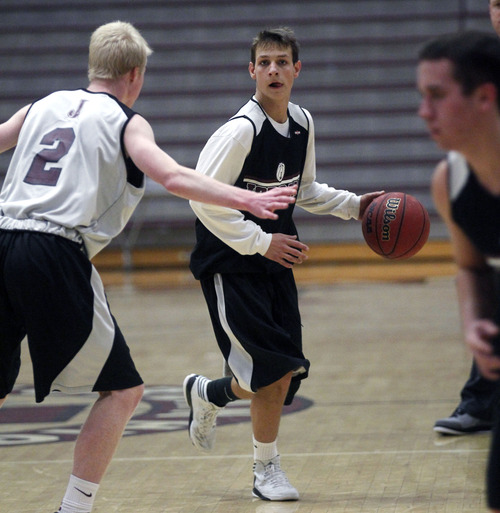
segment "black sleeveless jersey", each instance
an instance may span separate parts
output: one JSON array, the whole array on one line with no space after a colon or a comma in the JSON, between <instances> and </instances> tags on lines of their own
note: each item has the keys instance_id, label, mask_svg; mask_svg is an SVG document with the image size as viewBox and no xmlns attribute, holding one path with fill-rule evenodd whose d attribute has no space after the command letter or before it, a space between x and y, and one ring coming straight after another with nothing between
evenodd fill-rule
<instances>
[{"instance_id":1,"label":"black sleeveless jersey","mask_svg":"<svg viewBox=\"0 0 500 513\"><path fill-rule=\"evenodd\" d=\"M247 116L242 116L247 120L254 133L253 143L235 185L241 188L262 192L280 186L300 185L306 157L309 131L293 119L289 113L289 137L285 137L277 132L267 117L261 112L253 119ZM190 267L194 276L198 279L217 273L252 273L257 272L271 273L285 270L283 266L266 258L260 254L242 255L227 245L214 235L197 219L195 226L197 241L191 257ZM245 217L260 225L265 232L298 235L292 218L294 203L285 210L277 212L279 216L278 220L259 219L244 211ZM231 119L228 123L237 118Z\"/></svg>"},{"instance_id":2,"label":"black sleeveless jersey","mask_svg":"<svg viewBox=\"0 0 500 513\"><path fill-rule=\"evenodd\" d=\"M450 184L451 211L453 219L469 238L478 250L486 257L500 257L500 196L493 195L481 185L463 157L453 154L448 160L450 172L449 180Z\"/></svg>"}]
</instances>

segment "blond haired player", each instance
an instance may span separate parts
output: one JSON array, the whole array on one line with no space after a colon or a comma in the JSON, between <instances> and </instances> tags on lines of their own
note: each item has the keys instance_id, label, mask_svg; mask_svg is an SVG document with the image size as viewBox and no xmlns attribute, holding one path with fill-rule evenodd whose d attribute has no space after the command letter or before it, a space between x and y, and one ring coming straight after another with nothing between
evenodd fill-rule
<instances>
[{"instance_id":1,"label":"blond haired player","mask_svg":"<svg viewBox=\"0 0 500 513\"><path fill-rule=\"evenodd\" d=\"M131 110L141 91L150 48L138 31L128 23L114 22L100 27L92 34L89 50L89 86L85 89L55 92L23 108L0 126L0 152L16 146L0 195L0 406L12 390L19 370L21 340L27 335L33 365L36 401L41 402L52 391L74 392L95 391L99 396L82 428L75 447L73 471L59 513L89 513L100 482L108 466L126 425L142 396L143 382L132 361L128 347L107 305L102 283L90 259L121 231L144 192L145 174L172 192L182 197L252 212L256 215L272 219L277 217L273 210L287 208L295 193L293 188L259 194L222 184L180 165L156 145L151 127L145 119Z\"/></svg>"}]
</instances>

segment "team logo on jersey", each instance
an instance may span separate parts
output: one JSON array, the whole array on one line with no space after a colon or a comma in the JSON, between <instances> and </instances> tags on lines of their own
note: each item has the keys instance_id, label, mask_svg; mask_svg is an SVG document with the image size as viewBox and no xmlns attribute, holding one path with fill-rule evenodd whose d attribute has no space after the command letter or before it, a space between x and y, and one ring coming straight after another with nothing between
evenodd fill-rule
<instances>
[{"instance_id":1,"label":"team logo on jersey","mask_svg":"<svg viewBox=\"0 0 500 513\"><path fill-rule=\"evenodd\" d=\"M280 163L277 168L276 176L278 181L281 182L283 179L285 175L285 165L284 163Z\"/></svg>"},{"instance_id":2,"label":"team logo on jersey","mask_svg":"<svg viewBox=\"0 0 500 513\"><path fill-rule=\"evenodd\" d=\"M77 109L76 110L74 109L69 112L68 113L68 117L73 118L75 118L79 116L84 105L87 100L81 100L81 101Z\"/></svg>"},{"instance_id":3,"label":"team logo on jersey","mask_svg":"<svg viewBox=\"0 0 500 513\"><path fill-rule=\"evenodd\" d=\"M75 440L81 427L81 423L96 398L96 394L85 394L73 395L53 394L40 404L35 404L33 387L17 385L0 411L0 446L15 446L54 443ZM127 426L123 436L136 436L157 433L167 433L172 431L187 430L189 411L184 399L182 386L162 385L164 386L147 386L143 398L134 415ZM218 417L218 425L233 424L250 421L249 401L235 401L222 410ZM309 408L314 403L310 400L296 395L293 404L284 408L282 414L286 415Z\"/></svg>"}]
</instances>

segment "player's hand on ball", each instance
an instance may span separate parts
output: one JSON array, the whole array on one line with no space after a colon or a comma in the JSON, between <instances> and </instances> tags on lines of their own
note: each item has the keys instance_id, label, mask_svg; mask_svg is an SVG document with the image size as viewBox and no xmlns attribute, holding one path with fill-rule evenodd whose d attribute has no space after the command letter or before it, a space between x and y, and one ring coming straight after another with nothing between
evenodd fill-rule
<instances>
[{"instance_id":1,"label":"player's hand on ball","mask_svg":"<svg viewBox=\"0 0 500 513\"><path fill-rule=\"evenodd\" d=\"M375 197L368 205L363 215L362 224L362 232L367 245L376 253L386 258L396 260L409 258L416 254L425 244L428 238L430 230L430 221L428 213L424 206L414 197L402 192L389 192Z\"/></svg>"},{"instance_id":2,"label":"player's hand on ball","mask_svg":"<svg viewBox=\"0 0 500 513\"><path fill-rule=\"evenodd\" d=\"M361 220L366 210L372 201L376 198L384 194L386 192L384 191L375 191L377 192L373 192L365 194L361 196L360 206L360 210L358 220Z\"/></svg>"}]
</instances>

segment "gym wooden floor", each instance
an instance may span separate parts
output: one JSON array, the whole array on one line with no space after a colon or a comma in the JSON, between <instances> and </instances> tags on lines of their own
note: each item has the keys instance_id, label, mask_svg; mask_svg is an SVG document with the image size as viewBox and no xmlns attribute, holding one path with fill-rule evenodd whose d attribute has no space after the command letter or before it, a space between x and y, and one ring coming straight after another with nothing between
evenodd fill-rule
<instances>
[{"instance_id":1,"label":"gym wooden floor","mask_svg":"<svg viewBox=\"0 0 500 513\"><path fill-rule=\"evenodd\" d=\"M298 503L268 503L251 498L252 458L250 422L219 425L216 446L212 454L200 454L191 446L185 429L125 437L102 484L94 506L94 513L460 513L485 513L484 478L489 436L440 437L431 430L436 419L452 412L470 367L470 358L461 340L451 264L447 244L428 244L421 254L405 264L365 258L364 250L356 247L317 248L314 258L298 272L305 352L311 361L311 372L298 394L313 405L283 416L279 444L283 468L302 496ZM125 276L101 260L103 280L108 284L108 299L148 386L180 386L186 374L194 372L217 378L222 368L201 292L180 267L171 271L144 269ZM63 495L71 466L73 442L0 447L0 513L53 513ZM22 395L9 401L0 412L0 436L24 425L2 424L2 414L9 408L34 403ZM26 354L19 384L28 386L33 382ZM186 426L188 412L177 396L177 406ZM320 256L330 252L339 256L333 263ZM48 404L56 406L67 399L51 397Z\"/></svg>"}]
</instances>

